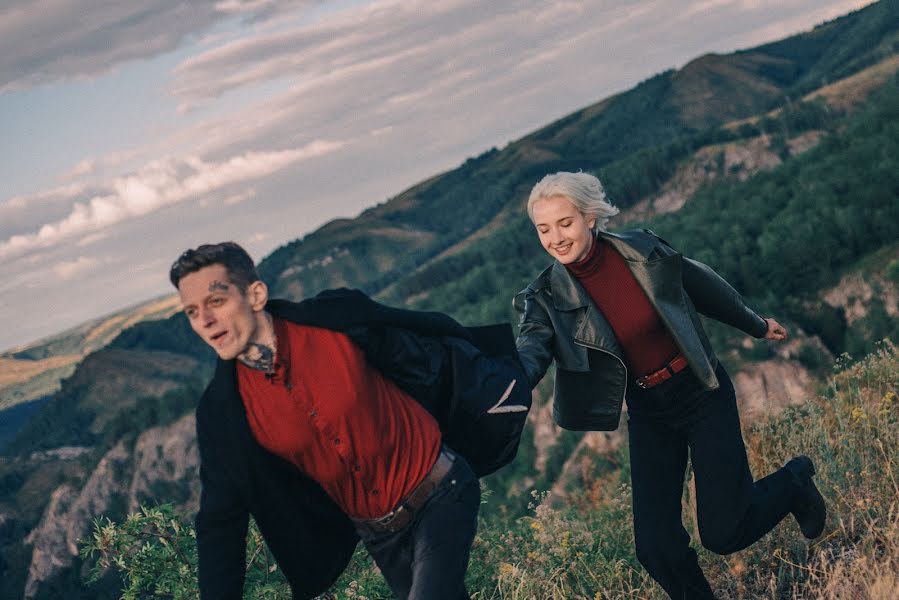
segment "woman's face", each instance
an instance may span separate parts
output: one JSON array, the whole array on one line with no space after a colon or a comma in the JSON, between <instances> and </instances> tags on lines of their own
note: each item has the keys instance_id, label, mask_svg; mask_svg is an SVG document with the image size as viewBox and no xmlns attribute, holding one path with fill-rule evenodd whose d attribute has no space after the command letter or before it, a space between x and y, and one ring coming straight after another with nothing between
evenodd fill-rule
<instances>
[{"instance_id":1,"label":"woman's face","mask_svg":"<svg viewBox=\"0 0 899 600\"><path fill-rule=\"evenodd\" d=\"M563 264L568 264L584 259L591 249L594 237L592 229L595 224L595 217L588 220L564 195L538 199L532 206L533 219L541 243L549 254Z\"/></svg>"}]
</instances>

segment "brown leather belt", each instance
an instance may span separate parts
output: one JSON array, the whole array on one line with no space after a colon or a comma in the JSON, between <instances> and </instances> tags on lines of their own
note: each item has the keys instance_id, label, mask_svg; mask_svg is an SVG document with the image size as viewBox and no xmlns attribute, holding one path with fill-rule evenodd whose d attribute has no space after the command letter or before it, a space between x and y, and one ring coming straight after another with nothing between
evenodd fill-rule
<instances>
[{"instance_id":1,"label":"brown leather belt","mask_svg":"<svg viewBox=\"0 0 899 600\"><path fill-rule=\"evenodd\" d=\"M679 354L662 368L657 371L641 377L636 380L636 385L643 389L649 389L656 386L672 377L677 373L685 369L688 365L686 358L681 354Z\"/></svg>"},{"instance_id":2,"label":"brown leather belt","mask_svg":"<svg viewBox=\"0 0 899 600\"><path fill-rule=\"evenodd\" d=\"M454 453L446 448L441 448L440 454L432 467L425 477L400 503L398 507L382 517L374 519L352 519L357 530L373 532L397 532L410 522L415 511L423 506L430 495L451 469L456 457Z\"/></svg>"}]
</instances>

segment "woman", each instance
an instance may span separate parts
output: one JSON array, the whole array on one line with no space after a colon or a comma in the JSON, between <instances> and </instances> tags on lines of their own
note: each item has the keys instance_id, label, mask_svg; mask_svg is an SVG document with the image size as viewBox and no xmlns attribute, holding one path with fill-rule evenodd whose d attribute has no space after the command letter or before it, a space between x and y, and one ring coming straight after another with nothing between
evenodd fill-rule
<instances>
[{"instance_id":1,"label":"woman","mask_svg":"<svg viewBox=\"0 0 899 600\"><path fill-rule=\"evenodd\" d=\"M754 483L747 461L732 382L712 351L697 312L738 328L756 338L783 341L788 333L776 320L758 317L731 286L707 266L682 256L648 229L615 234L605 231L605 223L619 211L607 202L600 181L590 174L562 172L547 176L532 189L527 208L543 247L556 261L515 298L515 306L523 312L517 346L532 388L540 381L553 359L556 363L553 417L560 426L573 430L614 430L618 426L623 400L627 398L635 541L638 560L673 599L714 598L681 521L681 501L688 449L695 476L698 524L703 546L722 555L746 548L792 512L806 538L818 537L823 530L826 511L823 499L812 480L815 470L809 457L798 456L774 473Z\"/></svg>"}]
</instances>

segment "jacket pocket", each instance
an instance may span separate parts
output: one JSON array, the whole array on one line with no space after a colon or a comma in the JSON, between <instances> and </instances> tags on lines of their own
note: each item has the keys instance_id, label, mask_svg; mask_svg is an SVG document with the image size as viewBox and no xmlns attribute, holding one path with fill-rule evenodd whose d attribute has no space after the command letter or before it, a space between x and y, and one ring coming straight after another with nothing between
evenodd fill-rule
<instances>
[{"instance_id":1,"label":"jacket pocket","mask_svg":"<svg viewBox=\"0 0 899 600\"><path fill-rule=\"evenodd\" d=\"M617 428L623 404L626 381L623 370L614 365L603 368L593 368L588 372L575 372L557 368L553 412L554 419L559 426L569 430L586 431L610 431Z\"/></svg>"}]
</instances>

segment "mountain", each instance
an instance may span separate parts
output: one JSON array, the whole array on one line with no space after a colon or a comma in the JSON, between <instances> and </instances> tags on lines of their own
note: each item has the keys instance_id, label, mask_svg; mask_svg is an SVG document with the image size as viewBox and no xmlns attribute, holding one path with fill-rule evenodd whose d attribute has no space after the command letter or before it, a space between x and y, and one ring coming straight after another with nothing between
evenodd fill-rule
<instances>
[{"instance_id":1,"label":"mountain","mask_svg":"<svg viewBox=\"0 0 899 600\"><path fill-rule=\"evenodd\" d=\"M520 203L536 180L548 172L579 169L602 173L609 197L624 208L653 193L670 174L667 170L705 141L701 135L721 125L781 107L825 85L857 73L896 54L897 4L893 1L879 3L801 35L727 56L707 55L694 60L680 70L662 73L629 90L565 117L499 151L492 149L451 171L432 178L367 211L353 221L337 221L273 252L260 265L265 278L282 294L301 289L304 296L334 285L359 286L375 293L412 268L416 267L502 217L503 208L520 214ZM375 261L364 254L372 247L378 257L389 233L399 230L405 235L389 241L397 252L383 262L386 268L362 269ZM667 144L681 142L662 156L656 156Z\"/></svg>"},{"instance_id":2,"label":"mountain","mask_svg":"<svg viewBox=\"0 0 899 600\"><path fill-rule=\"evenodd\" d=\"M882 337L899 338L895 299L899 278L899 112L899 1L880 2L795 37L729 55L707 55L574 113L500 149L491 149L450 171L432 177L352 219L336 220L264 257L258 268L276 296L299 298L339 285L361 287L387 303L447 311L467 325L514 318L509 299L548 263L523 210L531 186L547 172L579 169L598 174L622 213L611 227L650 226L687 254L712 264L764 311L784 316L795 340L775 351L722 327L710 326L710 335L734 376L747 412L776 409L803 396L840 353L864 354ZM180 315L136 323L87 356L9 445L0 460L0 597L113 597L108 589L85 588L82 562L72 554L77 539L89 531L88 515L122 516L130 507L173 500L189 511L196 503L196 460L190 412L212 367L213 358ZM548 412L549 378L541 384L517 461L486 482L507 515L525 512L530 490L551 490L560 497L578 477L578 455L615 447L616 435L563 432L553 425Z\"/></svg>"},{"instance_id":3,"label":"mountain","mask_svg":"<svg viewBox=\"0 0 899 600\"><path fill-rule=\"evenodd\" d=\"M123 330L139 322L167 317L179 309L179 301L174 294L145 302L87 322L56 335L0 353L0 411L49 395L58 390L60 381L71 374L80 360L85 356L106 346Z\"/></svg>"}]
</instances>

